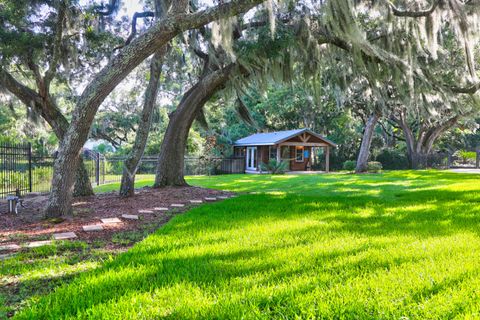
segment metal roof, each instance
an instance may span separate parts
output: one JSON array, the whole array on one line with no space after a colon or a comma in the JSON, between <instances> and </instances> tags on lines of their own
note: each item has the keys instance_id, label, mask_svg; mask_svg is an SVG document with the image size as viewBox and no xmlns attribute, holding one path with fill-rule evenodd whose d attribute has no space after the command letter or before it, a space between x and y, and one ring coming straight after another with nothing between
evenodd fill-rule
<instances>
[{"instance_id":1,"label":"metal roof","mask_svg":"<svg viewBox=\"0 0 480 320\"><path fill-rule=\"evenodd\" d=\"M315 136L322 140L326 143L332 146L336 146L335 143L312 131L309 129L306 128L302 129L290 130L264 133L260 133L254 134L244 138L238 140L234 142L234 146L245 146L268 145L273 145L277 144L301 134L307 132L314 136Z\"/></svg>"}]
</instances>

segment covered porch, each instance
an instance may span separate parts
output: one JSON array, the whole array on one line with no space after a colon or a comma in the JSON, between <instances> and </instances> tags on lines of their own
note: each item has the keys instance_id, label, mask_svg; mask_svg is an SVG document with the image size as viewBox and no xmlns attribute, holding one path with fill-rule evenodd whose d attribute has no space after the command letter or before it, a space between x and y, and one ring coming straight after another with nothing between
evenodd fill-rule
<instances>
[{"instance_id":1,"label":"covered porch","mask_svg":"<svg viewBox=\"0 0 480 320\"><path fill-rule=\"evenodd\" d=\"M234 150L235 155L245 157L245 172L257 174L266 172L262 171L260 164L267 163L274 158L278 162L287 163L287 171L295 173L304 172L330 172L330 149L336 145L332 142L308 129L295 130L256 134L239 140L235 143ZM324 168L320 171L315 171L314 168L319 168L319 160L317 156L320 152L319 149L323 150L322 156L324 160Z\"/></svg>"}]
</instances>

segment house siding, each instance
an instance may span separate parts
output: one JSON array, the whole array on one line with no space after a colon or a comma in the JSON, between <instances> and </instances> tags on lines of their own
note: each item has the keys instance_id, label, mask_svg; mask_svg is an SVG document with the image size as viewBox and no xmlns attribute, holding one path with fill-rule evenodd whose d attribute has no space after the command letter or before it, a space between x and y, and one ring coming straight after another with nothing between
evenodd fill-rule
<instances>
[{"instance_id":1,"label":"house siding","mask_svg":"<svg viewBox=\"0 0 480 320\"><path fill-rule=\"evenodd\" d=\"M303 151L308 150L309 152L309 157L304 157L304 158L303 162L297 162L295 159L295 152L296 148L292 145L290 148L290 158L293 160L290 160L290 170L293 171L304 171L308 169L308 168L311 164L310 160L312 155L311 152L312 147L304 147Z\"/></svg>"},{"instance_id":2,"label":"house siding","mask_svg":"<svg viewBox=\"0 0 480 320\"><path fill-rule=\"evenodd\" d=\"M261 155L261 162L258 163L268 163L269 159L269 147L267 146L261 146L261 152L258 153Z\"/></svg>"},{"instance_id":3,"label":"house siding","mask_svg":"<svg viewBox=\"0 0 480 320\"><path fill-rule=\"evenodd\" d=\"M241 139L236 141L240 144L234 147L234 154L237 156L243 156L246 163L246 146L256 147L256 172L261 171L260 167L262 163L269 163L270 147L281 145L281 157L283 161L288 162L288 171L298 171L311 170L311 166L314 158L312 154L312 144L316 148L320 147L335 146L335 144L327 139L317 136L307 130L292 130L288 131L283 131L276 133L255 134L246 138ZM304 158L302 162L296 162L296 147L302 148L303 152L308 151L309 156ZM297 135L293 136L290 135L297 132Z\"/></svg>"}]
</instances>

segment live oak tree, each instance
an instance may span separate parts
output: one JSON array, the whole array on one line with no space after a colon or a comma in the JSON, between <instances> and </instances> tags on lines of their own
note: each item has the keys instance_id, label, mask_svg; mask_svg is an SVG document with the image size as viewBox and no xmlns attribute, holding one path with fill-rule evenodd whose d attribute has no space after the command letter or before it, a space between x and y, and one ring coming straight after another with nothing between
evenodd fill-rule
<instances>
[{"instance_id":1,"label":"live oak tree","mask_svg":"<svg viewBox=\"0 0 480 320\"><path fill-rule=\"evenodd\" d=\"M152 122L158 92L163 60L168 51L168 45L164 45L151 57L150 66L149 81L144 96L144 102L135 136L135 140L131 150L124 163L120 189L120 195L124 197L131 196L134 194L135 175L141 158L144 152ZM184 13L187 8L177 7L171 8L169 1L155 0L154 2L156 19L159 20L169 14L168 10L176 10L180 12L172 11L170 14ZM134 36L133 31L128 41ZM132 23L135 26L135 17Z\"/></svg>"},{"instance_id":2,"label":"live oak tree","mask_svg":"<svg viewBox=\"0 0 480 320\"><path fill-rule=\"evenodd\" d=\"M428 160L435 143L444 133L460 124L464 119L479 113L479 103L475 97L458 97L455 101L455 106L450 108L444 108L445 100L438 97L434 97L430 96L429 99L434 100L438 108L425 110L402 106L398 106L392 113L390 118L396 125L402 129L407 149L408 158L411 168L416 169L428 167Z\"/></svg>"},{"instance_id":3,"label":"live oak tree","mask_svg":"<svg viewBox=\"0 0 480 320\"><path fill-rule=\"evenodd\" d=\"M211 70L207 68L201 76L198 82L183 95L182 99L176 109L170 116L169 122L161 147L156 172L154 187L160 187L170 185L186 185L183 172L185 151L187 138L192 124L203 106L225 83L228 79L231 72L235 65L230 64L221 68Z\"/></svg>"},{"instance_id":4,"label":"live oak tree","mask_svg":"<svg viewBox=\"0 0 480 320\"><path fill-rule=\"evenodd\" d=\"M86 140L93 120L100 105L112 90L138 65L144 60L165 45L177 35L186 30L197 28L219 18L233 16L246 11L262 2L259 0L236 0L193 13L178 14L164 18L157 22L144 33L119 50L109 63L96 74L83 91L76 104L72 115L72 119L59 149L59 153L54 165L54 173L52 181L52 188L45 212L47 216L53 217L71 214L72 187L73 180L69 173L72 167L76 168L78 164L78 155ZM182 6L187 1L177 1L176 5Z\"/></svg>"},{"instance_id":5,"label":"live oak tree","mask_svg":"<svg viewBox=\"0 0 480 320\"><path fill-rule=\"evenodd\" d=\"M204 105L226 86L231 90L224 90L227 94L237 94L237 90L246 82L252 81L252 78L260 79L265 76L265 71L279 53L275 49L281 48L280 41L272 40L272 36L269 31L267 43L260 40L251 41L258 35L251 36L250 41L241 44L242 35L249 30L253 30L257 27L263 27L268 26L268 20L263 20L249 23L245 23L229 21L225 22L228 31L219 39L215 39L215 26L209 33L206 29L201 33L208 34L203 45L210 50L203 52L199 43L194 44L193 50L203 65L201 73L197 81L183 96L177 107L170 115L170 120L163 139L157 164L154 187L187 185L184 178L184 157L187 138L192 124L196 120L205 125ZM238 108L245 111L243 104L239 102ZM266 64L261 63L266 60L270 62ZM244 113L247 120L249 115Z\"/></svg>"},{"instance_id":6,"label":"live oak tree","mask_svg":"<svg viewBox=\"0 0 480 320\"><path fill-rule=\"evenodd\" d=\"M58 99L52 91L52 82L65 83L69 81L68 69L73 68L80 63L88 63L88 59L79 55L78 44L80 39L88 41L81 33L79 24L78 9L68 1L58 1L54 2L42 1L31 3L20 1L1 4L2 16L0 23L0 86L21 101L29 111L39 115L49 124L60 142L63 138L69 125L68 121L58 104ZM74 195L79 196L92 195L93 191L88 174L80 158L80 164L76 172ZM46 19L36 15L42 11L46 12Z\"/></svg>"},{"instance_id":7,"label":"live oak tree","mask_svg":"<svg viewBox=\"0 0 480 320\"><path fill-rule=\"evenodd\" d=\"M400 106L402 111L394 119L404 132L409 158L412 166L416 168L424 157L431 151L433 144L442 133L453 126L463 117L472 113L460 110L460 104L453 108L451 103L438 104L434 106L431 100L435 96L440 96L443 102L458 99L456 95L461 93L474 94L479 86L476 74L474 54L477 41L477 15L474 3L453 0L443 1L435 0L431 2L411 1L373 4L367 1L358 1L355 6L349 1L327 2L327 17L332 17L328 26L331 33L345 42L344 49L351 53L355 73L361 72L369 79L371 90L378 89L386 98L378 101L382 108L375 107L366 124L358 158L356 172L362 172L366 170L373 130L381 114L388 114ZM405 113L423 115L416 118L416 128L420 128L418 139L412 134L405 118ZM395 92L395 97L389 96L388 90ZM451 84L453 79L462 86ZM385 72L385 68L391 68L390 72ZM435 119L439 114L442 120ZM459 72L466 69L466 73Z\"/></svg>"}]
</instances>

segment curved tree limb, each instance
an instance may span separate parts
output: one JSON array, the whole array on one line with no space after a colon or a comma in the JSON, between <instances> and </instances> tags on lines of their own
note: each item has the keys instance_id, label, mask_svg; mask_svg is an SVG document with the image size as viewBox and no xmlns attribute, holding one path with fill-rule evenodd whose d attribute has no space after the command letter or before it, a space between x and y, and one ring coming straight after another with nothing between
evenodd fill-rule
<instances>
[{"instance_id":1,"label":"curved tree limb","mask_svg":"<svg viewBox=\"0 0 480 320\"><path fill-rule=\"evenodd\" d=\"M424 17L428 16L433 13L438 6L440 2L440 0L434 0L430 8L423 10L416 11L402 10L396 7L391 1L387 0L386 1L395 16L402 17L410 17L417 18Z\"/></svg>"},{"instance_id":2,"label":"curved tree limb","mask_svg":"<svg viewBox=\"0 0 480 320\"><path fill-rule=\"evenodd\" d=\"M190 14L178 14L161 20L118 52L116 56L101 70L87 86L81 95L73 112L71 123L60 147L58 155L54 165L54 173L52 181L52 188L47 206L45 210L46 216L55 217L71 214L72 190L73 180L69 173L78 165L78 155L86 140L95 115L100 105L109 94L134 68L180 33L189 29L197 28L219 18L231 17L249 10L262 2L262 0L238 0L216 6Z\"/></svg>"},{"instance_id":3,"label":"curved tree limb","mask_svg":"<svg viewBox=\"0 0 480 320\"><path fill-rule=\"evenodd\" d=\"M146 11L144 12L135 12L132 18L131 32L125 43L125 45L127 45L132 41L135 36L137 32L136 26L137 24L137 19L140 18L152 17L152 19L155 15L154 12L150 11Z\"/></svg>"},{"instance_id":4,"label":"curved tree limb","mask_svg":"<svg viewBox=\"0 0 480 320\"><path fill-rule=\"evenodd\" d=\"M48 90L50 83L55 75L61 55L61 49L63 34L63 30L66 18L67 2L69 1L60 1L57 16L57 20L55 26L55 35L53 43L53 55L51 61L49 61L49 67L44 76L44 84L48 92Z\"/></svg>"},{"instance_id":5,"label":"curved tree limb","mask_svg":"<svg viewBox=\"0 0 480 320\"><path fill-rule=\"evenodd\" d=\"M36 92L15 79L13 76L2 68L0 68L0 86L6 89L24 104L33 109L42 116L42 117L50 126L59 140L62 140L66 132L69 125L68 121L57 106L52 99L45 99ZM83 160L79 156L79 166L77 167L75 185L73 194L77 196L93 195L93 191L87 172L83 164Z\"/></svg>"}]
</instances>

